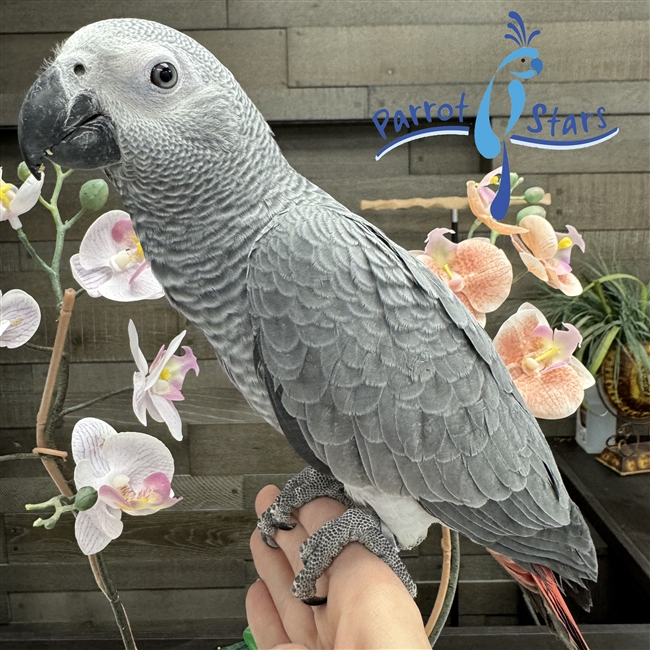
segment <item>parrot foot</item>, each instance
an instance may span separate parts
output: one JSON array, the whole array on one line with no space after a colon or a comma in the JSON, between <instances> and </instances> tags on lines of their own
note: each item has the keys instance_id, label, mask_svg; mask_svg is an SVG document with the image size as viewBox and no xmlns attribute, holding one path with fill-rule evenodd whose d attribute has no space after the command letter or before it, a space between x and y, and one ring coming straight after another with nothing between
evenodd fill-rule
<instances>
[{"instance_id":1,"label":"parrot foot","mask_svg":"<svg viewBox=\"0 0 650 650\"><path fill-rule=\"evenodd\" d=\"M292 511L319 497L327 497L337 500L347 507L352 507L353 503L345 493L342 484L333 477L321 473L311 467L307 467L288 481L284 488L271 505L259 518L257 526L264 542L272 548L279 548L273 537L276 530L292 530L296 524L290 522Z\"/></svg>"},{"instance_id":2,"label":"parrot foot","mask_svg":"<svg viewBox=\"0 0 650 650\"><path fill-rule=\"evenodd\" d=\"M308 605L323 604L327 599L316 596L316 581L349 542L358 541L387 564L402 581L413 598L417 595L417 588L398 554L398 548L382 534L380 521L375 513L355 508L352 508L337 518L328 522L302 544L300 551L304 566L294 581L292 588L294 595Z\"/></svg>"}]
</instances>

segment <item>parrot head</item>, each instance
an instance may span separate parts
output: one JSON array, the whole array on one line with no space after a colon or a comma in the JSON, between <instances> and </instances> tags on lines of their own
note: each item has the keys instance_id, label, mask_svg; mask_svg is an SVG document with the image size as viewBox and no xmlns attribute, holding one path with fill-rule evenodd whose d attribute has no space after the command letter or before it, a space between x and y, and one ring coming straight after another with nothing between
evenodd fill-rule
<instances>
[{"instance_id":1,"label":"parrot head","mask_svg":"<svg viewBox=\"0 0 650 650\"><path fill-rule=\"evenodd\" d=\"M518 71L510 70L510 74L521 79L527 79L537 75L541 74L543 67L543 62L539 57L539 53L535 48L529 47L523 47L514 51L503 60L497 69L497 72L512 62L519 61L524 65L527 61L531 69Z\"/></svg>"},{"instance_id":2,"label":"parrot head","mask_svg":"<svg viewBox=\"0 0 650 650\"><path fill-rule=\"evenodd\" d=\"M44 159L48 158L65 167L80 169L104 169L124 197L133 185L143 190L160 190L161 185L173 192L178 182L211 174L218 175L234 153L241 160L241 150L252 130L270 135L269 127L229 71L207 50L191 38L173 29L154 22L134 19L113 19L91 24L74 33L57 51L53 62L49 63L28 92L20 111L18 130L21 153L31 172L36 176Z\"/></svg>"}]
</instances>

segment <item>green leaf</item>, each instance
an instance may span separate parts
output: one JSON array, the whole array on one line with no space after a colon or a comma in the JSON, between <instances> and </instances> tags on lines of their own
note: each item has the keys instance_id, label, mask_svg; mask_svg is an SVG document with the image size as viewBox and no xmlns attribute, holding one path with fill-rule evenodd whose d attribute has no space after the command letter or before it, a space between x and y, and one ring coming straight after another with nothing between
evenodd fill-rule
<instances>
[{"instance_id":1,"label":"green leaf","mask_svg":"<svg viewBox=\"0 0 650 650\"><path fill-rule=\"evenodd\" d=\"M613 274L605 275L592 282L583 289L583 293L584 293L593 288L596 284L601 283L609 282L620 279L629 279L638 283L641 288L641 301L643 304L647 304L648 298L648 290L645 284L637 277L629 274L621 273L615 273Z\"/></svg>"},{"instance_id":2,"label":"green leaf","mask_svg":"<svg viewBox=\"0 0 650 650\"><path fill-rule=\"evenodd\" d=\"M589 371L594 375L596 374L616 337L620 329L620 326L613 326L602 339L594 354L593 359L589 367Z\"/></svg>"}]
</instances>

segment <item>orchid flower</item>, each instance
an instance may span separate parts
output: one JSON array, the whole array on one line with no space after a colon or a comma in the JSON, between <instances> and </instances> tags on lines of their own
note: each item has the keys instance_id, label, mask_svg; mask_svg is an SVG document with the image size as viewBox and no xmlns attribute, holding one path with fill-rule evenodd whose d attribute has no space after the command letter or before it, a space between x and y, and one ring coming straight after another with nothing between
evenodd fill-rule
<instances>
[{"instance_id":1,"label":"orchid flower","mask_svg":"<svg viewBox=\"0 0 650 650\"><path fill-rule=\"evenodd\" d=\"M572 414L584 399L584 390L595 383L594 378L579 360L572 355L583 339L579 332L572 324L563 324L566 330L552 330L542 312L529 303L523 303L517 312L504 322L493 341L496 349L505 363L524 401L535 417L546 419L560 419Z\"/></svg>"},{"instance_id":2,"label":"orchid flower","mask_svg":"<svg viewBox=\"0 0 650 650\"><path fill-rule=\"evenodd\" d=\"M496 220L491 214L490 207L496 195L496 193L487 186L497 183L497 175L502 173L502 166L490 172L478 183L471 181L467 181L467 194L470 209L474 215L478 219L492 230L500 234L509 235L527 232L524 227L509 225Z\"/></svg>"},{"instance_id":3,"label":"orchid flower","mask_svg":"<svg viewBox=\"0 0 650 650\"><path fill-rule=\"evenodd\" d=\"M93 507L78 514L75 523L75 536L82 552L87 555L98 553L120 535L123 529L122 512L135 516L148 515L173 505L181 499L174 496L171 486L174 470L174 462L171 453L161 441L147 434L134 432L117 433L110 425L96 418L84 418L75 425L72 435L72 453L76 464L74 478L78 490L86 485L94 488L98 494L98 500Z\"/></svg>"},{"instance_id":4,"label":"orchid flower","mask_svg":"<svg viewBox=\"0 0 650 650\"><path fill-rule=\"evenodd\" d=\"M126 212L115 210L103 214L90 226L81 243L79 253L72 256L70 260L73 276L92 298L102 296L111 300L122 302L161 298L164 294L163 288L153 275L148 263L145 259L142 247L135 233L129 216Z\"/></svg>"},{"instance_id":5,"label":"orchid flower","mask_svg":"<svg viewBox=\"0 0 650 650\"><path fill-rule=\"evenodd\" d=\"M138 334L133 321L129 321L128 331L131 349L138 369L134 374L133 410L136 416L143 425L147 424L146 417L147 411L155 421L166 423L173 437L182 440L182 422L173 401L185 400L181 392L185 376L189 370L194 370L197 376L199 372L197 360L190 347L184 346L184 356L174 355L187 331L184 331L173 339L166 351L163 345L150 368L139 346Z\"/></svg>"},{"instance_id":6,"label":"orchid flower","mask_svg":"<svg viewBox=\"0 0 650 650\"><path fill-rule=\"evenodd\" d=\"M37 202L41 193L44 180L44 173L40 172L40 180L37 180L34 176L30 175L18 189L14 184L5 183L2 179L2 169L0 166L0 221L8 220L11 226L16 230L22 228L22 224L19 217L33 208Z\"/></svg>"},{"instance_id":7,"label":"orchid flower","mask_svg":"<svg viewBox=\"0 0 650 650\"><path fill-rule=\"evenodd\" d=\"M582 293L582 287L579 280L571 273L570 258L572 247L577 245L583 253L585 249L584 240L574 227L567 225L568 234L556 233L551 225L545 218L535 215L530 215L523 218L520 222L528 231L520 235L513 235L511 239L522 260L530 272L553 288L559 289L568 296L575 296Z\"/></svg>"},{"instance_id":8,"label":"orchid flower","mask_svg":"<svg viewBox=\"0 0 650 650\"><path fill-rule=\"evenodd\" d=\"M41 320L41 312L38 304L34 298L22 290L15 289L4 294L0 293L0 347L16 348L27 342L37 330Z\"/></svg>"},{"instance_id":9,"label":"orchid flower","mask_svg":"<svg viewBox=\"0 0 650 650\"><path fill-rule=\"evenodd\" d=\"M484 238L469 239L456 244L446 238L444 234L454 232L444 228L438 228L429 233L424 251L410 251L450 287L483 327L486 324L486 313L496 310L508 297L513 279L512 267L504 252Z\"/></svg>"}]
</instances>

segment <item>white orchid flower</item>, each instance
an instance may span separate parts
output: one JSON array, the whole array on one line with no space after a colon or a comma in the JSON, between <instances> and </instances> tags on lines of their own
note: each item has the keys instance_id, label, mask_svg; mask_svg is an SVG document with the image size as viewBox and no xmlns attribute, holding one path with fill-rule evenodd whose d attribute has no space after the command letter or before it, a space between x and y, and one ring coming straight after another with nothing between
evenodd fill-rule
<instances>
[{"instance_id":1,"label":"white orchid flower","mask_svg":"<svg viewBox=\"0 0 650 650\"><path fill-rule=\"evenodd\" d=\"M90 226L81 243L79 253L72 256L70 260L73 276L92 298L102 296L113 301L124 302L161 298L164 294L164 290L154 276L148 263L145 259L142 247L136 235L129 215L125 211L113 210L102 215Z\"/></svg>"},{"instance_id":2,"label":"white orchid flower","mask_svg":"<svg viewBox=\"0 0 650 650\"><path fill-rule=\"evenodd\" d=\"M104 421L93 418L84 418L75 425L72 435L72 452L76 465L74 475L77 490L88 485L98 491L98 499L93 507L78 514L75 523L75 535L81 551L87 555L98 553L122 533L123 525L121 518L122 512L135 516L148 515L173 505L181 499L174 496L171 486L174 470L174 461L171 453L161 441L147 434L134 432L119 433Z\"/></svg>"},{"instance_id":3,"label":"white orchid flower","mask_svg":"<svg viewBox=\"0 0 650 650\"><path fill-rule=\"evenodd\" d=\"M41 192L44 180L44 172L40 172L40 180L38 180L31 174L19 188L12 184L6 183L2 180L2 169L0 166L0 221L8 220L11 226L15 229L19 229L23 227L19 217L33 208L37 202Z\"/></svg>"},{"instance_id":4,"label":"white orchid flower","mask_svg":"<svg viewBox=\"0 0 650 650\"><path fill-rule=\"evenodd\" d=\"M173 437L182 440L182 424L180 416L173 402L185 400L181 392L185 376L190 369L199 375L199 367L195 356L189 346L183 346L185 354L181 356L174 355L187 331L184 331L174 338L167 349L163 345L150 368L139 346L138 334L133 321L129 321L128 330L131 350L138 369L134 374L133 410L136 416L143 425L147 424L146 417L147 411L155 421L166 423Z\"/></svg>"},{"instance_id":5,"label":"white orchid flower","mask_svg":"<svg viewBox=\"0 0 650 650\"><path fill-rule=\"evenodd\" d=\"M0 347L16 348L27 342L37 330L41 320L41 312L38 304L34 298L22 290L15 289L4 294L0 293Z\"/></svg>"}]
</instances>

